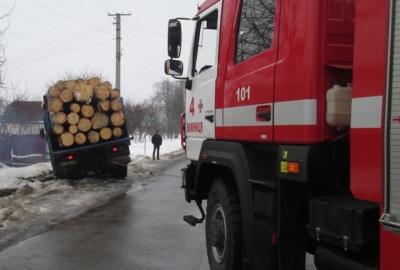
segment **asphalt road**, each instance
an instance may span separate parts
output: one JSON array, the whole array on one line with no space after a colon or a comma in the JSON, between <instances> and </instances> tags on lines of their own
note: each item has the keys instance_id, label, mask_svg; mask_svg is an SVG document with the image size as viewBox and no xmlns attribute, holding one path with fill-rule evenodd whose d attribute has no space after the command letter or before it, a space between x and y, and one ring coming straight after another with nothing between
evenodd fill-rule
<instances>
[{"instance_id":1,"label":"asphalt road","mask_svg":"<svg viewBox=\"0 0 400 270\"><path fill-rule=\"evenodd\" d=\"M207 259L205 243L204 224L193 227L183 221L183 215L190 214L200 215L194 203L190 204L186 203L181 185L181 174L180 169L186 165L186 161L182 158L172 162L162 176L157 176L147 179L143 186L131 190L124 196L113 201L106 205L63 223L52 230L40 235L25 240L0 252L0 270L38 269L45 270L94 269L99 270L121 269L170 270L202 270L209 269ZM312 256L307 256L307 269L315 269L312 262Z\"/></svg>"},{"instance_id":2,"label":"asphalt road","mask_svg":"<svg viewBox=\"0 0 400 270\"><path fill-rule=\"evenodd\" d=\"M173 164L161 177L154 177L147 180L147 184L141 188L129 191L127 195L93 211L63 223L47 233L33 237L7 249L0 253L0 269L87 269L141 269L152 270L169 269L173 270L186 269L198 270L209 269L206 254L204 231L204 224L193 227L184 222L182 218L184 214L198 214L195 204L186 204L181 186L180 170L187 162L181 159L178 163Z\"/></svg>"}]
</instances>

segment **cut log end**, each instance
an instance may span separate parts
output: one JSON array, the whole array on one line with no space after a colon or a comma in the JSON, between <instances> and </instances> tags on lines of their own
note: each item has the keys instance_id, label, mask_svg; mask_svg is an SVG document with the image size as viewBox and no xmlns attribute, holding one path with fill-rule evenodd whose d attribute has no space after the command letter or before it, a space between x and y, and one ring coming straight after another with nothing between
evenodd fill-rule
<instances>
[{"instance_id":1,"label":"cut log end","mask_svg":"<svg viewBox=\"0 0 400 270\"><path fill-rule=\"evenodd\" d=\"M108 81L105 81L102 85L106 87L110 92L112 88L112 84Z\"/></svg>"},{"instance_id":2,"label":"cut log end","mask_svg":"<svg viewBox=\"0 0 400 270\"><path fill-rule=\"evenodd\" d=\"M120 90L116 88L114 88L113 90L112 88L110 95L111 99L116 99L120 97Z\"/></svg>"},{"instance_id":3,"label":"cut log end","mask_svg":"<svg viewBox=\"0 0 400 270\"><path fill-rule=\"evenodd\" d=\"M52 98L56 98L60 96L61 91L57 88L55 86L51 86L48 90L48 92L47 92L50 97Z\"/></svg>"},{"instance_id":4,"label":"cut log end","mask_svg":"<svg viewBox=\"0 0 400 270\"><path fill-rule=\"evenodd\" d=\"M78 122L80 118L78 114L73 112L72 112L68 114L67 117L67 122L71 125L76 125Z\"/></svg>"},{"instance_id":5,"label":"cut log end","mask_svg":"<svg viewBox=\"0 0 400 270\"><path fill-rule=\"evenodd\" d=\"M119 99L115 99L111 101L111 107L114 112L118 112L122 110L123 108L123 104L121 100Z\"/></svg>"},{"instance_id":6,"label":"cut log end","mask_svg":"<svg viewBox=\"0 0 400 270\"><path fill-rule=\"evenodd\" d=\"M96 87L100 85L101 83L100 84L100 79L97 77L93 77L89 79L87 83L88 84L94 86L92 87Z\"/></svg>"},{"instance_id":7,"label":"cut log end","mask_svg":"<svg viewBox=\"0 0 400 270\"><path fill-rule=\"evenodd\" d=\"M89 142L92 143L96 143L98 142L100 138L99 133L93 130L91 130L88 134L88 136L87 137Z\"/></svg>"},{"instance_id":8,"label":"cut log end","mask_svg":"<svg viewBox=\"0 0 400 270\"><path fill-rule=\"evenodd\" d=\"M101 139L105 140L109 140L112 136L112 131L109 127L105 127L101 129L99 133L101 138Z\"/></svg>"},{"instance_id":9,"label":"cut log end","mask_svg":"<svg viewBox=\"0 0 400 270\"><path fill-rule=\"evenodd\" d=\"M69 108L71 112L78 113L80 112L81 108L81 106L77 103L72 103Z\"/></svg>"},{"instance_id":10,"label":"cut log end","mask_svg":"<svg viewBox=\"0 0 400 270\"><path fill-rule=\"evenodd\" d=\"M123 135L123 131L120 127L117 127L113 128L113 136L117 138L119 138Z\"/></svg>"},{"instance_id":11,"label":"cut log end","mask_svg":"<svg viewBox=\"0 0 400 270\"><path fill-rule=\"evenodd\" d=\"M91 118L94 114L95 111L94 110L93 106L89 104L86 104L81 107L81 113L84 117L89 118Z\"/></svg>"},{"instance_id":12,"label":"cut log end","mask_svg":"<svg viewBox=\"0 0 400 270\"><path fill-rule=\"evenodd\" d=\"M93 129L100 129L109 125L109 117L107 114L99 112L96 112L92 118L91 119L91 124Z\"/></svg>"},{"instance_id":13,"label":"cut log end","mask_svg":"<svg viewBox=\"0 0 400 270\"><path fill-rule=\"evenodd\" d=\"M59 140L60 145L64 147L69 147L73 145L75 141L74 139L74 135L68 132L65 132L60 135Z\"/></svg>"},{"instance_id":14,"label":"cut log end","mask_svg":"<svg viewBox=\"0 0 400 270\"><path fill-rule=\"evenodd\" d=\"M111 108L111 104L110 100L106 100L108 99L104 100L101 100L103 101L99 102L97 106L98 110L98 111L103 112L108 112Z\"/></svg>"},{"instance_id":15,"label":"cut log end","mask_svg":"<svg viewBox=\"0 0 400 270\"><path fill-rule=\"evenodd\" d=\"M113 114L112 112L111 118L111 122L114 127L118 127L122 126L125 122L125 117L123 113L121 112L114 112Z\"/></svg>"},{"instance_id":16,"label":"cut log end","mask_svg":"<svg viewBox=\"0 0 400 270\"><path fill-rule=\"evenodd\" d=\"M75 134L74 138L76 143L80 145L84 144L85 143L87 139L85 134L80 132L76 133L78 134Z\"/></svg>"},{"instance_id":17,"label":"cut log end","mask_svg":"<svg viewBox=\"0 0 400 270\"><path fill-rule=\"evenodd\" d=\"M106 86L102 85L97 87L96 87L94 91L94 94L96 98L101 100L108 99L110 95L110 91L108 90Z\"/></svg>"},{"instance_id":18,"label":"cut log end","mask_svg":"<svg viewBox=\"0 0 400 270\"><path fill-rule=\"evenodd\" d=\"M72 134L76 134L78 132L78 128L77 125L71 125L68 127L68 131Z\"/></svg>"},{"instance_id":19,"label":"cut log end","mask_svg":"<svg viewBox=\"0 0 400 270\"><path fill-rule=\"evenodd\" d=\"M67 117L65 113L63 112L56 112L58 113L54 114L53 119L54 123L59 124L63 124L67 121Z\"/></svg>"},{"instance_id":20,"label":"cut log end","mask_svg":"<svg viewBox=\"0 0 400 270\"><path fill-rule=\"evenodd\" d=\"M49 110L53 112L58 112L62 110L63 108L63 103L60 98L54 98L49 101L48 106Z\"/></svg>"},{"instance_id":21,"label":"cut log end","mask_svg":"<svg viewBox=\"0 0 400 270\"><path fill-rule=\"evenodd\" d=\"M72 101L74 97L72 90L69 89L65 89L61 91L60 95L59 95L61 100L66 103Z\"/></svg>"},{"instance_id":22,"label":"cut log end","mask_svg":"<svg viewBox=\"0 0 400 270\"><path fill-rule=\"evenodd\" d=\"M52 127L52 132L57 135L59 135L63 133L64 132L64 128L63 125L59 124L54 124Z\"/></svg>"},{"instance_id":23,"label":"cut log end","mask_svg":"<svg viewBox=\"0 0 400 270\"><path fill-rule=\"evenodd\" d=\"M77 127L78 125L78 130L83 131L81 132L86 132L90 130L91 128L91 121L89 119L85 118L81 118L78 122Z\"/></svg>"}]
</instances>

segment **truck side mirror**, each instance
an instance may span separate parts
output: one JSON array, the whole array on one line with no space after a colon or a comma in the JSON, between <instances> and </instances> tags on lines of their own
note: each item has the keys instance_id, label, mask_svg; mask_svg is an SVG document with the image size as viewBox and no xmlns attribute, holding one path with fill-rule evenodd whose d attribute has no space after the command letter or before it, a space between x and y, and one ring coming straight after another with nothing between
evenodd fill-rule
<instances>
[{"instance_id":1,"label":"truck side mirror","mask_svg":"<svg viewBox=\"0 0 400 270\"><path fill-rule=\"evenodd\" d=\"M182 61L170 59L165 61L165 74L175 76L181 76L183 72L183 65Z\"/></svg>"},{"instance_id":2,"label":"truck side mirror","mask_svg":"<svg viewBox=\"0 0 400 270\"><path fill-rule=\"evenodd\" d=\"M170 19L168 25L168 53L169 57L174 58L179 58L180 56L181 51L182 35L181 24L179 20L175 19Z\"/></svg>"}]
</instances>

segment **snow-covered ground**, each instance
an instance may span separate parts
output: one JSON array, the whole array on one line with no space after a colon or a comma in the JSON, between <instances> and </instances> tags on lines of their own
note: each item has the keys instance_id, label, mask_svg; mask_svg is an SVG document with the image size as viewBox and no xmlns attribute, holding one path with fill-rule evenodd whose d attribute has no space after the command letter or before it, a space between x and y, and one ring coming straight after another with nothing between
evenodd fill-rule
<instances>
[{"instance_id":1,"label":"snow-covered ground","mask_svg":"<svg viewBox=\"0 0 400 270\"><path fill-rule=\"evenodd\" d=\"M17 242L45 231L66 219L71 218L106 203L112 199L128 192L134 192L142 188L146 178L153 175L161 175L163 170L167 167L170 161L177 158L184 158L179 139L164 139L160 151L160 160L151 160L153 147L151 142L139 143L132 141L130 149L132 162L128 165L128 177L124 180L111 179L105 176L98 176L94 178L87 178L74 182L70 182L64 179L47 179L46 176L51 175L52 168L50 163L41 163L21 168L12 168L4 166L0 167L0 250Z\"/></svg>"}]
</instances>

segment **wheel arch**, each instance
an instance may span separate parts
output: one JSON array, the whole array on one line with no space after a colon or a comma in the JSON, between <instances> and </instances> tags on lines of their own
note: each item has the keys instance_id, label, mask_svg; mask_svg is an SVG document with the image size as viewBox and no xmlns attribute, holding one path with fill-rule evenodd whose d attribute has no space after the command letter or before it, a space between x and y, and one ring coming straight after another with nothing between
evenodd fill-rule
<instances>
[{"instance_id":1,"label":"wheel arch","mask_svg":"<svg viewBox=\"0 0 400 270\"><path fill-rule=\"evenodd\" d=\"M238 188L238 192L245 191L247 182L242 180L248 179L250 175L247 159L244 148L240 143L234 142L205 141L202 146L198 163L196 175L197 175L195 185L195 199L207 199L207 195L213 180L218 177L218 178L229 179L227 176L233 177Z\"/></svg>"},{"instance_id":2,"label":"wheel arch","mask_svg":"<svg viewBox=\"0 0 400 270\"><path fill-rule=\"evenodd\" d=\"M253 204L251 187L250 183L246 180L250 178L250 171L244 146L240 143L236 142L205 141L202 146L197 168L195 186L195 198L200 200L207 199L213 180L220 177L226 181L231 178L235 183L239 197L241 211L242 215L243 240L243 253L244 259L248 257L250 249L251 240L251 224Z\"/></svg>"}]
</instances>

